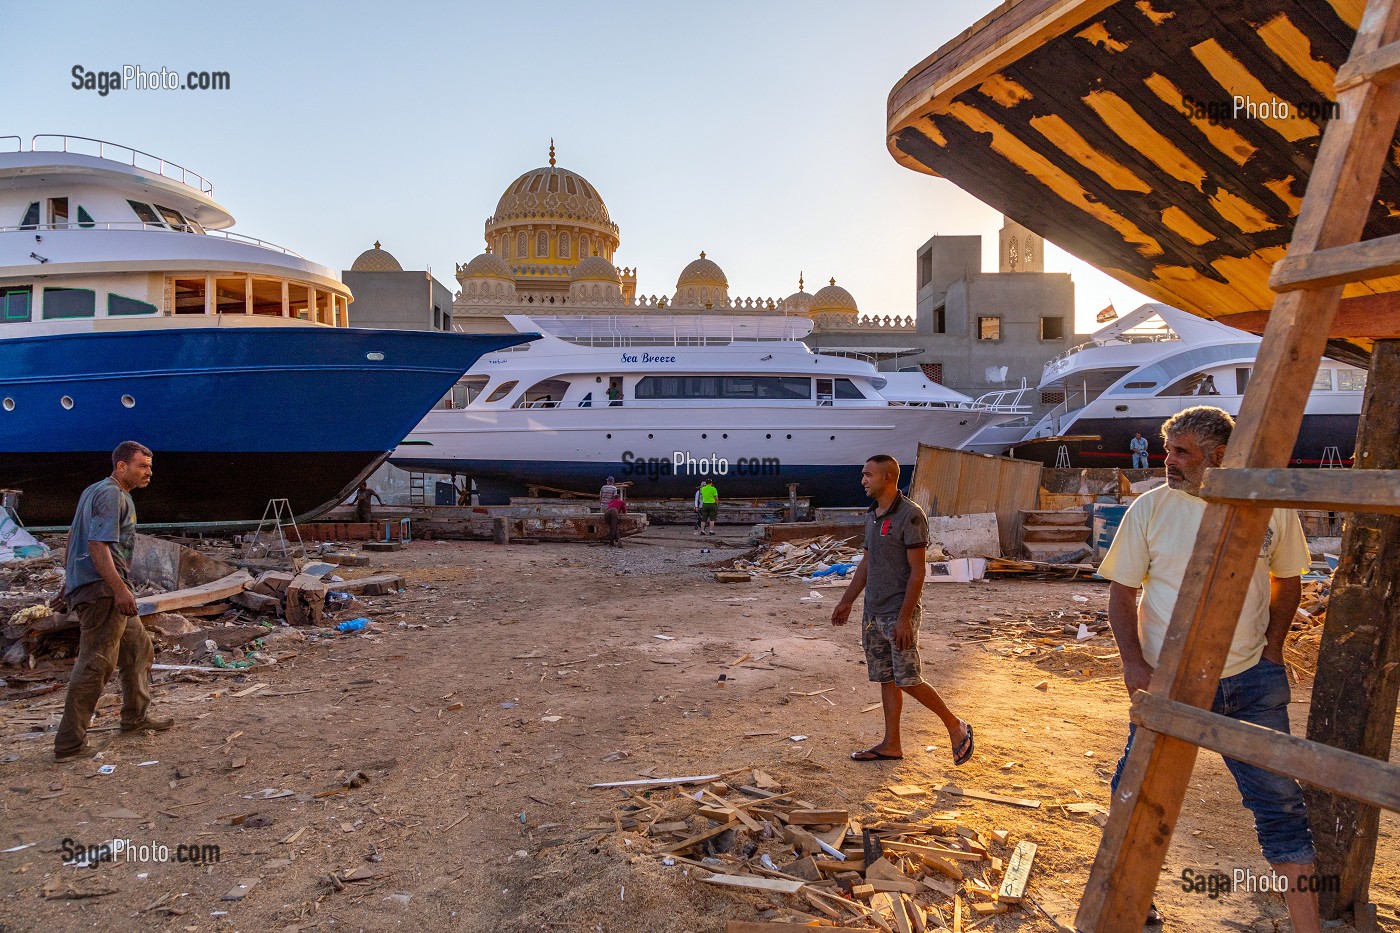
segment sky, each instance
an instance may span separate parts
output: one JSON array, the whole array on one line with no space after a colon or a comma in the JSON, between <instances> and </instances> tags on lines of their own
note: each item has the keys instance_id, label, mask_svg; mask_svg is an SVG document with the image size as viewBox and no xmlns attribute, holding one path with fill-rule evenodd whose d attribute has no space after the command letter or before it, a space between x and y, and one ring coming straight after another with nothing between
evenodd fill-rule
<instances>
[{"instance_id":1,"label":"sky","mask_svg":"<svg viewBox=\"0 0 1400 933\"><path fill-rule=\"evenodd\" d=\"M454 267L483 251L483 223L514 178L546 162L552 137L560 166L582 174L599 190L622 234L615 263L637 268L641 294L671 293L680 270L703 249L728 275L731 297L784 297L804 273L809 293L833 277L853 294L863 313L905 315L915 311L915 250L934 234L982 234L985 270L994 270L1001 214L949 183L897 166L885 147L885 98L902 74L996 6L995 0L873 0L867 3L772 0L628 3L313 3L160 4L128 3L3 4L0 32L48 40L11 43L0 62L0 135L69 134L109 140L166 158L206 176L240 232L277 243L338 270L378 239L409 269L428 268L455 292ZM1046 270L1072 273L1078 330L1094 330L1093 315L1111 302L1124 314L1146 299L1052 245L1046 251ZM73 71L119 71L127 64L149 71L227 71L227 91L73 89Z\"/></svg>"}]
</instances>

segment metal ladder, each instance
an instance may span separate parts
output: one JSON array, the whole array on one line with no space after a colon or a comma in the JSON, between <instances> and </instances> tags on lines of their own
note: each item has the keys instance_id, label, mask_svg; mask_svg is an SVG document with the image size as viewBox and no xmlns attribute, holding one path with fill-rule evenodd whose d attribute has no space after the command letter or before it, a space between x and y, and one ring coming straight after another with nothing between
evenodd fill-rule
<instances>
[{"instance_id":1,"label":"metal ladder","mask_svg":"<svg viewBox=\"0 0 1400 933\"><path fill-rule=\"evenodd\" d=\"M1372 807L1400 812L1400 767L1363 755L1244 723L1209 712L1247 591L1238 583L1252 572L1273 507L1400 514L1400 469L1373 469L1359 442L1356 469L1285 469L1345 284L1400 273L1400 234L1359 243L1400 114L1400 0L1373 0L1367 6L1348 62L1337 74L1339 114L1327 124L1286 258L1274 266L1269 285L1278 293L1222 469L1209 470L1201 493L1208 505L1149 690L1134 694L1130 716L1138 729L1076 919L1076 928L1087 933L1139 932L1153 895L1200 747L1209 748Z\"/></svg>"},{"instance_id":2,"label":"metal ladder","mask_svg":"<svg viewBox=\"0 0 1400 933\"><path fill-rule=\"evenodd\" d=\"M306 549L287 498L269 500L262 518L252 538L244 542L243 559L249 559L264 557L306 557ZM291 529L291 535L287 535L287 529ZM294 536L295 546L290 542Z\"/></svg>"}]
</instances>

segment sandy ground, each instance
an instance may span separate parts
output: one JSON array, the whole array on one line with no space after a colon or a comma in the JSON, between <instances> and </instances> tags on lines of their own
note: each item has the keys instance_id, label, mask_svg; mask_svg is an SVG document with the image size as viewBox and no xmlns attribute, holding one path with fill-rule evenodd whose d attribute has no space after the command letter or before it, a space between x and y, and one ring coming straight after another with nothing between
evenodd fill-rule
<instances>
[{"instance_id":1,"label":"sandy ground","mask_svg":"<svg viewBox=\"0 0 1400 933\"><path fill-rule=\"evenodd\" d=\"M712 933L730 919L753 920L783 899L716 889L641 853L645 845L610 826L620 792L588 790L591 782L759 767L819 806L846 806L856 813L958 809L964 821L1040 844L1029 891L1070 919L1101 833L1091 816L1067 815L1056 803L1109 800L1107 780L1125 737L1127 701L1107 637L1034 661L1014 642L962 638L990 617L1106 608L1106 586L1089 582L1022 581L929 585L922 642L927 677L977 730L978 754L965 768L952 768L946 731L918 707L905 710L907 759L894 764L853 764L846 754L878 741L880 729L854 626L834 630L827 622L836 591L806 603L809 586L793 581L721 586L698 564L738 552L673 529L655 529L621 547L417 542L362 571L399 570L409 579L407 593L368 601L385 631L304 646L296 659L246 677L157 687L158 710L179 717L173 732L115 740L101 760L54 764L49 739L7 739L0 749L0 849L35 844L0 856L0 921L4 931L100 929L587 931L622 933ZM1263 868L1249 818L1219 757L1203 753L1156 897L1173 930L1290 930L1278 895L1232 893L1218 899L1182 892L1180 872ZM62 866L64 838L86 844L127 837L139 845L218 845L215 865L107 863L95 869ZM1386 929L1400 929L1400 847L1395 816L1384 815L1372 892ZM892 783L936 784L955 779L964 786L1045 801L1039 811L949 797L909 803L883 790ZM1052 931L1049 919L1017 910L981 924L980 930ZM3 710L6 717L55 715L61 693ZM336 888L327 874L360 868L373 877ZM1295 729L1305 721L1308 689L1295 688ZM369 782L323 798L357 770ZM221 900L241 882L256 880L242 900ZM294 792L275 799L247 799L267 788ZM115 699L109 696L101 722L115 722ZM228 696L259 682L269 686L244 697ZM731 662L774 651L758 664Z\"/></svg>"}]
</instances>

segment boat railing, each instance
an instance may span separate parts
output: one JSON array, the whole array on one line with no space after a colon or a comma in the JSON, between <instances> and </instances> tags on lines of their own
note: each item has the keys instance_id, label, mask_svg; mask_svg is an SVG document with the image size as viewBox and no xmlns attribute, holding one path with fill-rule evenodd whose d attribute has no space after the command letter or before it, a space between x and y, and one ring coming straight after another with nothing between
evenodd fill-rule
<instances>
[{"instance_id":1,"label":"boat railing","mask_svg":"<svg viewBox=\"0 0 1400 933\"><path fill-rule=\"evenodd\" d=\"M1027 415L1031 414L1031 406L1022 400L1029 388L1024 379L1021 386L1015 389L1001 390L983 394L968 405L978 410L998 414Z\"/></svg>"},{"instance_id":2,"label":"boat railing","mask_svg":"<svg viewBox=\"0 0 1400 933\"><path fill-rule=\"evenodd\" d=\"M96 222L82 222L72 221L67 223L51 224L30 224L0 227L0 233L19 232L46 232L70 230L137 230L155 233L174 233L178 234L195 233L194 230L173 230L151 223L140 221ZM228 231L202 230L198 235L212 236L276 251L298 258L305 258L291 249L254 237Z\"/></svg>"},{"instance_id":3,"label":"boat railing","mask_svg":"<svg viewBox=\"0 0 1400 933\"><path fill-rule=\"evenodd\" d=\"M97 157L125 164L148 171L181 183L211 197L214 189L212 183L202 176L178 164L146 152L108 141L88 137L59 134L36 134L30 140L30 151L48 151L75 152L86 155L93 154L70 148L73 143L95 143ZM43 149L38 148L40 139L46 141Z\"/></svg>"},{"instance_id":4,"label":"boat railing","mask_svg":"<svg viewBox=\"0 0 1400 933\"><path fill-rule=\"evenodd\" d=\"M17 152L22 151L22 137L15 135L0 136L0 151L12 151ZM13 148L10 147L9 141L13 140Z\"/></svg>"},{"instance_id":5,"label":"boat railing","mask_svg":"<svg viewBox=\"0 0 1400 933\"><path fill-rule=\"evenodd\" d=\"M1164 333L1162 334L1126 334L1098 340L1090 340L1065 350L1044 364L1047 371L1077 354L1089 349L1132 344L1170 342L1182 339L1175 333Z\"/></svg>"}]
</instances>

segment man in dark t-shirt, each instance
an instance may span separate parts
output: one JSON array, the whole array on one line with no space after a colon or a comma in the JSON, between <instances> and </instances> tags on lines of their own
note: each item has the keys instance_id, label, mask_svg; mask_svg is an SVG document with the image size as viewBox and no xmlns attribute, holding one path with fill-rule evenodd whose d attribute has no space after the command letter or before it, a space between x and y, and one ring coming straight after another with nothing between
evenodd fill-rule
<instances>
[{"instance_id":1,"label":"man in dark t-shirt","mask_svg":"<svg viewBox=\"0 0 1400 933\"><path fill-rule=\"evenodd\" d=\"M903 757L900 732L903 693L907 693L939 716L948 731L956 766L970 760L974 750L972 726L953 715L935 689L922 679L917 643L921 618L920 600L924 581L928 526L924 510L898 490L899 466L894 458L880 453L865 462L861 483L874 503L867 512L864 555L848 588L833 612L832 625L846 625L856 597L865 590L862 636L870 681L880 683L885 729L883 741L868 749L850 754L853 761L897 760Z\"/></svg>"},{"instance_id":2,"label":"man in dark t-shirt","mask_svg":"<svg viewBox=\"0 0 1400 933\"><path fill-rule=\"evenodd\" d=\"M162 731L173 726L173 720L149 718L149 673L154 655L153 644L137 614L137 604L128 580L136 533L136 510L129 491L149 485L152 473L152 451L136 442L126 441L112 451L113 474L87 488L80 498L68 538L63 603L78 614L80 621L79 651L66 692L65 708L55 740L56 760L89 757L102 747L87 739L87 730L105 686L115 670L120 668L122 689L121 732Z\"/></svg>"}]
</instances>

